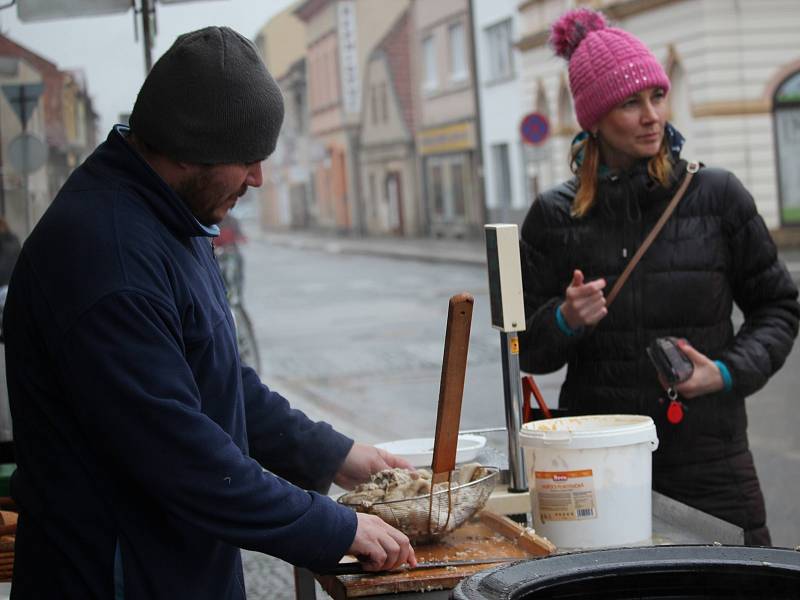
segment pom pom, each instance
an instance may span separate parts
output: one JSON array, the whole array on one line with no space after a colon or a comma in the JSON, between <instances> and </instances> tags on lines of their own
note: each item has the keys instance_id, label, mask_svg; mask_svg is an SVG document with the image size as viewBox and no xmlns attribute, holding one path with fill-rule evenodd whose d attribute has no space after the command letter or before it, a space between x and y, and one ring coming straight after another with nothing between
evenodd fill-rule
<instances>
[{"instance_id":1,"label":"pom pom","mask_svg":"<svg viewBox=\"0 0 800 600\"><path fill-rule=\"evenodd\" d=\"M602 13L586 8L570 10L554 23L551 29L550 44L558 56L568 60L588 33L606 28L607 23Z\"/></svg>"}]
</instances>

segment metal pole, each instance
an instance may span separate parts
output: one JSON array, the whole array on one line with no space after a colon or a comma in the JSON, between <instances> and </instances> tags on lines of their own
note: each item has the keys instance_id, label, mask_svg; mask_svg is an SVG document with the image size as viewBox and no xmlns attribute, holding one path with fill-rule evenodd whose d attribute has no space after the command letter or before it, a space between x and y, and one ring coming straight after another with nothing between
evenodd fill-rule
<instances>
[{"instance_id":1,"label":"metal pole","mask_svg":"<svg viewBox=\"0 0 800 600\"><path fill-rule=\"evenodd\" d=\"M501 332L501 358L503 367L503 378L506 420L508 435L508 457L510 476L510 483L509 492L524 492L528 490L528 486L524 463L523 455L518 436L522 422L522 395L518 348L519 348L518 332Z\"/></svg>"},{"instance_id":2,"label":"metal pole","mask_svg":"<svg viewBox=\"0 0 800 600\"><path fill-rule=\"evenodd\" d=\"M30 235L32 227L32 211L29 184L29 178L28 159L29 153L28 138L26 134L28 115L27 116L26 93L26 86L22 84L19 88L19 94L20 110L19 114L21 122L22 138L22 169L23 197L25 205L26 236Z\"/></svg>"},{"instance_id":3,"label":"metal pole","mask_svg":"<svg viewBox=\"0 0 800 600\"><path fill-rule=\"evenodd\" d=\"M151 17L154 11L152 7L152 0L141 0L141 11L143 38L145 69L145 77L149 73L152 67L152 49L153 41L152 26L152 21Z\"/></svg>"},{"instance_id":4,"label":"metal pole","mask_svg":"<svg viewBox=\"0 0 800 600\"><path fill-rule=\"evenodd\" d=\"M0 132L0 216L5 217L6 215L6 202L5 179L6 181L5 172L5 168L3 163L2 148L2 133ZM2 129L2 123L0 123L0 130Z\"/></svg>"},{"instance_id":5,"label":"metal pole","mask_svg":"<svg viewBox=\"0 0 800 600\"><path fill-rule=\"evenodd\" d=\"M486 186L483 149L483 138L480 97L479 89L481 85L477 55L476 36L475 32L476 24L474 5L474 0L468 0L468 10L470 22L469 27L470 59L472 66L472 83L473 99L475 106L475 134L476 138L475 155L475 162L477 174L476 178L480 202L479 206L481 223L485 224L489 223L486 190Z\"/></svg>"}]
</instances>

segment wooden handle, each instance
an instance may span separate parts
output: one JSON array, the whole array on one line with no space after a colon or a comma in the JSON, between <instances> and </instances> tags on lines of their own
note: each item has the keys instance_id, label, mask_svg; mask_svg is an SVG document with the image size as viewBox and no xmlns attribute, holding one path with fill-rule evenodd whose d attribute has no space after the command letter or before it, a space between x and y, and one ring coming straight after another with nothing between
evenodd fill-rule
<instances>
[{"instance_id":1,"label":"wooden handle","mask_svg":"<svg viewBox=\"0 0 800 600\"><path fill-rule=\"evenodd\" d=\"M455 465L461 409L474 298L469 293L461 293L450 298L449 304L437 417L432 464L433 480L435 482L448 477Z\"/></svg>"},{"instance_id":2,"label":"wooden handle","mask_svg":"<svg viewBox=\"0 0 800 600\"><path fill-rule=\"evenodd\" d=\"M556 546L548 540L538 535L531 529L524 528L519 524L509 518L487 510L484 510L480 512L480 520L493 530L507 538L516 542L518 546L527 552L537 556L543 556L551 554L556 551Z\"/></svg>"}]
</instances>

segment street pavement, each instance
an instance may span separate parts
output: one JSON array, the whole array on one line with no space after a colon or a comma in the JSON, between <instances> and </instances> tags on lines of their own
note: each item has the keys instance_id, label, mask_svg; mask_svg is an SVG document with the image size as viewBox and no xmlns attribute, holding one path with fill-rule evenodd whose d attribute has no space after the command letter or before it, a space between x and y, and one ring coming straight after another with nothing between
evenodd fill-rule
<instances>
[{"instance_id":1,"label":"street pavement","mask_svg":"<svg viewBox=\"0 0 800 600\"><path fill-rule=\"evenodd\" d=\"M469 406L496 394L497 360L491 353L498 343L493 334L479 333L479 325L487 320L485 249L481 240L377 238L352 238L306 231L264 232L246 222L245 231L252 244L245 244L247 273L246 292L251 309L263 303L271 313L254 316L261 336L268 332L267 350L270 354L264 379L269 384L277 383L295 405L357 439L368 442L411 436L390 418L369 420L368 415L375 410L374 395L378 391L383 398L435 397L436 363L441 364L441 346L418 341L416 331L435 328L439 316L432 317L404 298L403 286L414 286L414 275L419 283L436 277L438 288L430 297L438 307L445 290L476 290L476 312L473 324L469 373L477 373L466 389L462 426L494 425L479 415L470 417ZM796 438L795 420L781 417L794 402L794 385L777 382L748 401L748 411L757 410L749 433L760 473L796 473L797 456L787 454L782 440ZM292 569L286 563L259 553L243 552L245 580L249 600L294 599ZM798 487L791 476L770 478L769 514L772 524L793 520L793 507L785 501L796 496ZM398 298L387 298L387 290L376 288L367 269L374 268L368 257L382 257L381 268L398 278ZM318 346L301 359L278 352L270 344L282 344L293 338L301 346ZM398 339L397 348L370 345L378 335L368 323L390 327ZM800 276L800 251L781 248L781 256L796 279ZM371 304L389 306L393 314L413 313L413 320L383 323L382 315ZM561 383L557 376L538 380L550 405ZM787 532L773 526L773 537L797 541L797 526ZM784 372L774 379L793 380L790 364L797 364L797 349ZM325 399L335 395L348 398L349 406L334 406ZM402 375L392 378L385 369L385 363L395 364ZM447 279L442 273L461 273L466 266L468 274L465 279ZM338 330L324 325L326 318L343 321ZM297 259L308 252L321 254L314 260ZM375 366L373 378L364 378L361 373ZM300 296L292 297L289 290L275 290L286 285ZM392 260L403 260L406 264L391 267ZM336 270L345 262L352 271ZM320 264L319 270L309 268L306 263ZM463 268L446 269L446 264L459 265ZM352 349L360 339L365 347ZM371 421L373 427L362 426L363 421ZM327 597L318 589L318 598Z\"/></svg>"},{"instance_id":2,"label":"street pavement","mask_svg":"<svg viewBox=\"0 0 800 600\"><path fill-rule=\"evenodd\" d=\"M385 237L369 237L339 236L328 233L305 230L279 231L262 231L250 225L246 230L251 237L281 246L334 253L376 256L418 261L463 264L486 265L486 251L483 239L452 239ZM800 247L779 248L779 255L796 281L800 278Z\"/></svg>"}]
</instances>

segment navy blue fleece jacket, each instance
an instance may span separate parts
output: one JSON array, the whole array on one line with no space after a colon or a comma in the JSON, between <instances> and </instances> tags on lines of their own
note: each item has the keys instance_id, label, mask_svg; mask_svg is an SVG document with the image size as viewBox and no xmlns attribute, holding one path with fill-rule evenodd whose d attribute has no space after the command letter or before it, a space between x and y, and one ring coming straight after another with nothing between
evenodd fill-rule
<instances>
[{"instance_id":1,"label":"navy blue fleece jacket","mask_svg":"<svg viewBox=\"0 0 800 600\"><path fill-rule=\"evenodd\" d=\"M119 128L73 173L25 243L12 279L5 310L7 371L18 465L11 491L21 510L16 547L13 598L106 599L123 596L125 600L240 599L245 597L239 548L261 551L310 568L334 564L352 543L356 528L355 514L325 497L306 490L328 485L353 443L326 424L313 422L260 382L253 370L239 363L234 327L209 239L182 201L130 146Z\"/></svg>"}]
</instances>

